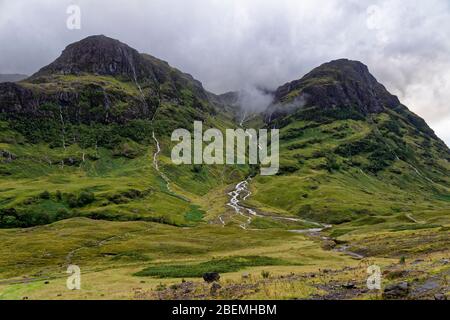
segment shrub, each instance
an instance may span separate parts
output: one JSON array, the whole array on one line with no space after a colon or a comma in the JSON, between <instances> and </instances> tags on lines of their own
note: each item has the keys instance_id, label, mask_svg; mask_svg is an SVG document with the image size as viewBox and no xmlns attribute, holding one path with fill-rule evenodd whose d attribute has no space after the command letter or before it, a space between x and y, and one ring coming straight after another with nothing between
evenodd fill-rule
<instances>
[{"instance_id":1,"label":"shrub","mask_svg":"<svg viewBox=\"0 0 450 320\"><path fill-rule=\"evenodd\" d=\"M50 193L47 191L43 191L43 192L39 194L39 198L41 199L45 199L46 200L50 199Z\"/></svg>"},{"instance_id":2,"label":"shrub","mask_svg":"<svg viewBox=\"0 0 450 320\"><path fill-rule=\"evenodd\" d=\"M336 171L340 169L340 165L337 160L337 157L333 154L330 153L325 156L326 160L326 164L325 165L327 170L331 173L331 172Z\"/></svg>"},{"instance_id":3,"label":"shrub","mask_svg":"<svg viewBox=\"0 0 450 320\"><path fill-rule=\"evenodd\" d=\"M79 195L77 201L78 206L81 207L85 206L95 201L95 197L94 193L86 191L82 191Z\"/></svg>"},{"instance_id":4,"label":"shrub","mask_svg":"<svg viewBox=\"0 0 450 320\"><path fill-rule=\"evenodd\" d=\"M65 199L70 208L74 208L79 207L83 207L95 201L95 197L94 193L87 191L83 191L77 196L71 193L65 194Z\"/></svg>"}]
</instances>

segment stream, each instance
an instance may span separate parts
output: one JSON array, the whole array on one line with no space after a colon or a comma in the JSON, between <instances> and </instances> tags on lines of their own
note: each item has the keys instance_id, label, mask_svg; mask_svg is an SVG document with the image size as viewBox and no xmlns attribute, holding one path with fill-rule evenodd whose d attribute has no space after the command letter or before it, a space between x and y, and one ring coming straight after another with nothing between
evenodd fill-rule
<instances>
[{"instance_id":1,"label":"stream","mask_svg":"<svg viewBox=\"0 0 450 320\"><path fill-rule=\"evenodd\" d=\"M306 229L294 230L289 230L290 232L301 233L307 233L320 232L324 230L332 227L331 225L323 224L316 222L308 221L304 219L298 218L273 215L259 214L254 210L250 208L243 206L240 201L246 201L252 193L249 189L249 183L252 179L250 177L240 182L236 185L234 190L229 193L230 199L226 205L234 209L235 213L241 216L246 218L246 222L240 224L240 227L245 230L247 230L252 221L256 217L277 220L282 220L295 222L299 222L312 224L318 227L314 228ZM219 218L224 226L225 224L222 215ZM258 230L257 228L252 230Z\"/></svg>"},{"instance_id":2,"label":"stream","mask_svg":"<svg viewBox=\"0 0 450 320\"><path fill-rule=\"evenodd\" d=\"M255 217L267 219L291 221L296 222L300 222L315 225L315 228L292 230L287 231L300 234L303 234L314 237L320 237L321 240L330 240L334 241L332 238L321 235L321 232L332 227L332 225L309 221L304 219L274 215L269 215L257 213L256 211L241 204L241 201L245 201L252 194L248 187L251 179L250 177L240 182L235 186L234 190L228 193L230 200L226 205L234 209L234 213L245 218L245 222L239 224L240 228L247 230L259 231L264 229L248 229L252 221ZM363 259L365 256L349 250L351 246L347 245L341 245L334 248L333 251L340 252L350 256L356 259ZM227 225L222 214L219 219L223 227Z\"/></svg>"}]
</instances>

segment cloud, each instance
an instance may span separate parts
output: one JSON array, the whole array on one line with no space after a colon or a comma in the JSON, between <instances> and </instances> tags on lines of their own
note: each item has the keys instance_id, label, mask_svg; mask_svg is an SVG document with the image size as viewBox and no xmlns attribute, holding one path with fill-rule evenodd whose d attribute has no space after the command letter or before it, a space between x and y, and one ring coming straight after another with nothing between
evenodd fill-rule
<instances>
[{"instance_id":1,"label":"cloud","mask_svg":"<svg viewBox=\"0 0 450 320\"><path fill-rule=\"evenodd\" d=\"M333 59L345 57L361 61L368 65L372 73L406 104L412 110L424 118L450 145L450 126L442 125L443 121L450 122L450 36L450 3L446 0L370 0L324 0L319 2L314 0L209 0L129 0L125 2L118 0L18 0L12 1L0 0L0 73L32 73L55 59L66 45L91 34L104 34L121 40L143 52L152 54L193 75L202 81L206 88L217 93L244 88L262 87L272 89L288 81L299 78L319 64ZM82 11L81 30L70 31L66 27L66 9L69 4L78 4Z\"/></svg>"}]
</instances>

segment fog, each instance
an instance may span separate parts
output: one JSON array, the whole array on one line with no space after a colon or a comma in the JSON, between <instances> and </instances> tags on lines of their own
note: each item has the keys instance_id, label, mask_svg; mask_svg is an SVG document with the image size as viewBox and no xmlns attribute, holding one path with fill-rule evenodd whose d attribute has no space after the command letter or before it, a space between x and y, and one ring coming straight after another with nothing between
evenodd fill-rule
<instances>
[{"instance_id":1,"label":"fog","mask_svg":"<svg viewBox=\"0 0 450 320\"><path fill-rule=\"evenodd\" d=\"M266 101L264 96L255 96L255 87L273 89L286 82L299 78L316 66L333 59L346 58L363 61L381 82L405 104L428 122L441 138L450 144L450 44L450 5L448 0L398 0L348 1L279 0L275 1L261 0L130 0L126 1L112 0L0 0L0 73L20 73L31 74L57 57L67 44L93 34L103 34L118 39L143 52L149 53L192 75L201 81L208 90L218 93L234 90L243 90L249 93L246 102L252 108L258 108ZM81 30L70 30L66 27L67 7L73 3L81 8Z\"/></svg>"}]
</instances>

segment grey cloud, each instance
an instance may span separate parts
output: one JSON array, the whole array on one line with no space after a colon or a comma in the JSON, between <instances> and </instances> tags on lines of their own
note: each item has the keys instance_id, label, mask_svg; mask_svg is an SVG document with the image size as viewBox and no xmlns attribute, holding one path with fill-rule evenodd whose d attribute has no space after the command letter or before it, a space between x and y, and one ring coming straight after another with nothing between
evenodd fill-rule
<instances>
[{"instance_id":1,"label":"grey cloud","mask_svg":"<svg viewBox=\"0 0 450 320\"><path fill-rule=\"evenodd\" d=\"M366 63L374 75L414 111L423 117L450 145L450 37L450 5L448 0L375 0L371 1L351 0L277 0L210 0L130 0L126 1L112 0L0 0L0 73L32 73L55 59L66 45L91 34L104 34L121 40L143 52L150 53L195 76L210 90L217 93L245 88L247 92L256 87L272 88L300 77L319 64L333 59L345 57ZM67 5L74 3L80 5L82 12L82 30L69 31L65 25Z\"/></svg>"}]
</instances>

